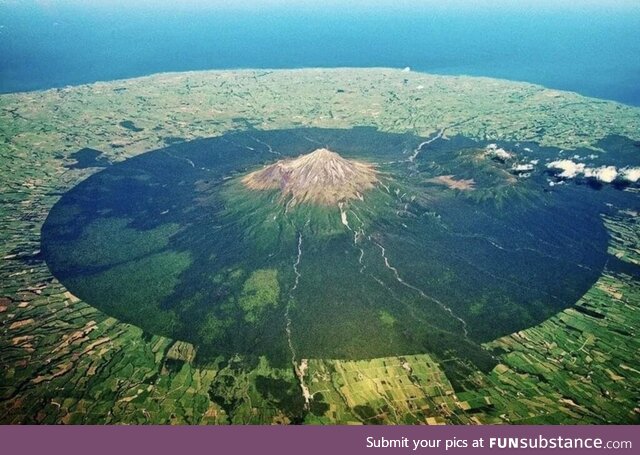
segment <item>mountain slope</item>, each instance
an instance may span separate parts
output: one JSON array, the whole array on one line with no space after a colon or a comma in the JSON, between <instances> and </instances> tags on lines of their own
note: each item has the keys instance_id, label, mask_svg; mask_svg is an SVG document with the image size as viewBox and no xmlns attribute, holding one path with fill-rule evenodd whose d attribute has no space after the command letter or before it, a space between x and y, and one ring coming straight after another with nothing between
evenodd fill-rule
<instances>
[{"instance_id":1,"label":"mountain slope","mask_svg":"<svg viewBox=\"0 0 640 455\"><path fill-rule=\"evenodd\" d=\"M367 190L372 188L377 181L377 173L372 165L343 158L338 154L325 148L320 148L310 153L294 159L285 159L247 175L242 181L249 189L260 190L280 189L283 199L288 199L288 203L292 205L307 202L323 205L333 205L339 202L354 199L363 199L363 193Z\"/></svg>"}]
</instances>

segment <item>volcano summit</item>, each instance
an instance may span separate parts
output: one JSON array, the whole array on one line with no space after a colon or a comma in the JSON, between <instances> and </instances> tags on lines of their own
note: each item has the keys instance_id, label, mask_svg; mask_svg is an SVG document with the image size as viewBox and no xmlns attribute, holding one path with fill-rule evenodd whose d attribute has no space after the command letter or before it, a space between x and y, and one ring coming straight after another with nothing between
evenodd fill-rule
<instances>
[{"instance_id":1,"label":"volcano summit","mask_svg":"<svg viewBox=\"0 0 640 455\"><path fill-rule=\"evenodd\" d=\"M280 189L283 198L290 198L288 203L292 205L308 202L324 205L333 205L339 202L352 199L363 199L363 193L372 188L377 181L377 173L372 165L343 158L339 154L325 148L319 148L310 153L294 159L281 160L258 171L253 172L244 177L242 181L249 188L256 190Z\"/></svg>"}]
</instances>

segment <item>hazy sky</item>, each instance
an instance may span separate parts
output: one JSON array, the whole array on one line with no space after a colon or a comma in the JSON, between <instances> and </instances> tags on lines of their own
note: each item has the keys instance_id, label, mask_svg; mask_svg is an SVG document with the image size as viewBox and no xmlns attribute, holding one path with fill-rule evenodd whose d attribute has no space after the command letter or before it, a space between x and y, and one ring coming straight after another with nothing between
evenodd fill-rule
<instances>
[{"instance_id":1,"label":"hazy sky","mask_svg":"<svg viewBox=\"0 0 640 455\"><path fill-rule=\"evenodd\" d=\"M131 9L150 8L175 9L196 9L201 8L233 10L256 10L289 8L294 9L324 9L333 8L338 10L413 9L460 9L469 10L501 8L505 9L548 10L562 9L566 10L592 8L603 10L640 9L640 0L478 0L48 0L0 0L0 5L9 6L13 5L32 6L37 5L44 8L53 8L65 6L77 6L85 8L107 7Z\"/></svg>"}]
</instances>

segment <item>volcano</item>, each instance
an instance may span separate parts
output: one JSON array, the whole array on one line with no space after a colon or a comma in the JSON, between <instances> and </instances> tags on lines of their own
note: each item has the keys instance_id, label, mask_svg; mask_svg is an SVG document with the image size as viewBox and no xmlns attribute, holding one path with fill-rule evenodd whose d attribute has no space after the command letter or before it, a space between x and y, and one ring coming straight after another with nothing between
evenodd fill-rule
<instances>
[{"instance_id":1,"label":"volcano","mask_svg":"<svg viewBox=\"0 0 640 455\"><path fill-rule=\"evenodd\" d=\"M614 189L595 191L584 185L566 185L550 190L547 173L533 170L529 177L515 177L512 163L485 158L487 144L460 136L439 140L367 129L299 129L271 131L254 130L177 144L118 163L96 173L66 193L50 212L42 231L42 252L52 272L74 295L119 320L139 326L148 333L188 341L197 347L197 358L206 363L221 356L231 358L237 354L267 358L272 365L288 365L292 359L364 359L426 352L441 359L464 359L488 371L495 361L481 343L536 324L574 303L596 282L607 259L608 237L599 216L609 203L624 207L634 196ZM530 147L526 160L542 160L561 151ZM517 150L516 144L501 143L501 147Z\"/></svg>"},{"instance_id":2,"label":"volcano","mask_svg":"<svg viewBox=\"0 0 640 455\"><path fill-rule=\"evenodd\" d=\"M256 190L264 190L279 189L282 194L282 198L287 200L290 205L309 202L321 205L332 205L352 199L363 199L364 192L374 187L377 181L377 172L372 165L357 161L345 159L337 153L325 148L319 148L308 154L300 156L294 159L284 159L245 176L242 181L248 188Z\"/></svg>"}]
</instances>

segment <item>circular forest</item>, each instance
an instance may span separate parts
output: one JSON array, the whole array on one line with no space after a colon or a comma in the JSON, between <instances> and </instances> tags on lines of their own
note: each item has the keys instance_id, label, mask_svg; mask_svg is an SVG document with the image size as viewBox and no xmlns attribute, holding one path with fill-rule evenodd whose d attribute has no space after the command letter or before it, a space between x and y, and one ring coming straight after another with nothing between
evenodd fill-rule
<instances>
[{"instance_id":1,"label":"circular forest","mask_svg":"<svg viewBox=\"0 0 640 455\"><path fill-rule=\"evenodd\" d=\"M266 357L275 365L305 358L359 359L428 352L442 359L455 356L472 362L482 369L491 367L494 358L480 346L482 342L534 325L576 302L599 277L607 259L607 234L599 217L613 200L634 197L614 188L575 183L551 186L556 176L539 164L556 157L560 151L534 144L480 143L464 137L446 137L441 133L430 138L381 132L372 128L334 129L303 129L234 132L218 137L175 144L105 168L66 193L51 211L43 228L43 253L53 273L72 293L108 314L151 333L189 341L197 346L200 361L238 353Z\"/></svg>"}]
</instances>

